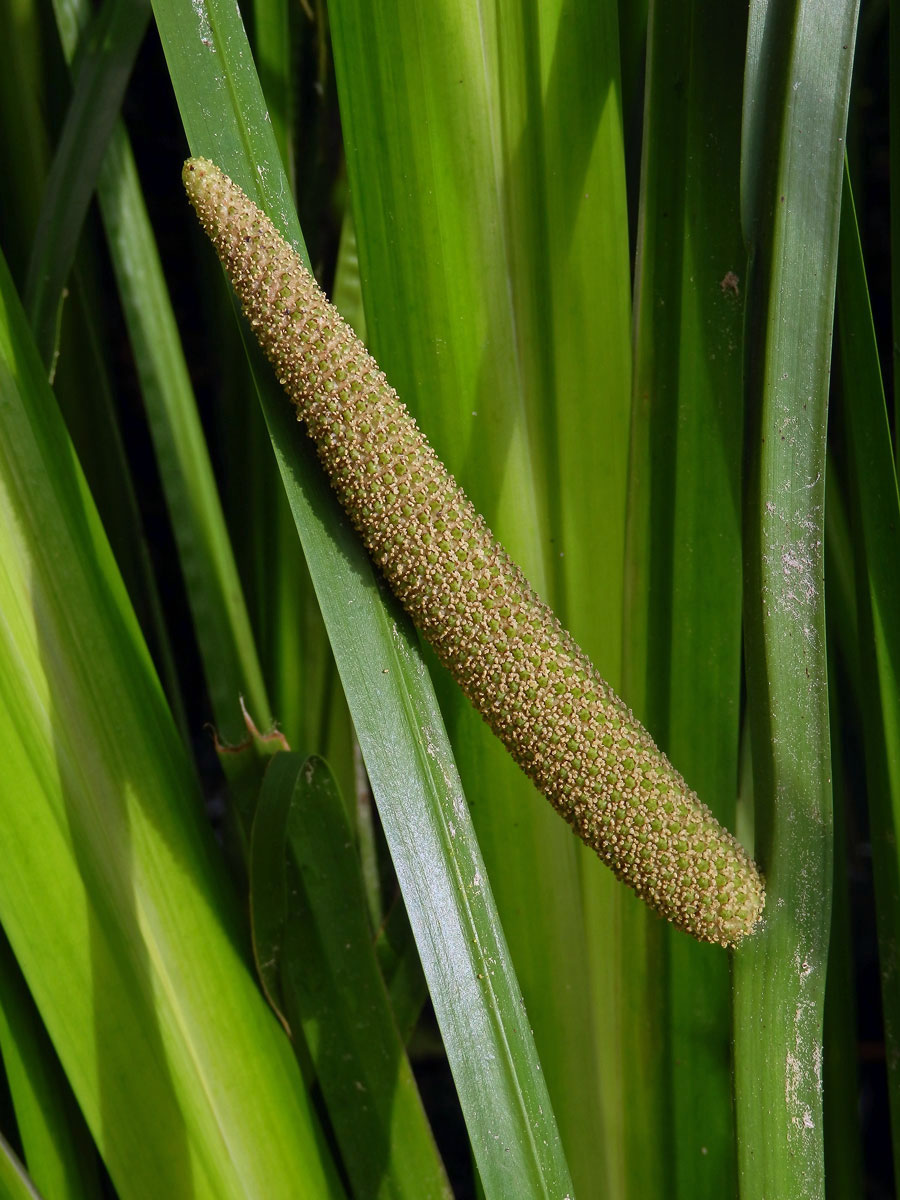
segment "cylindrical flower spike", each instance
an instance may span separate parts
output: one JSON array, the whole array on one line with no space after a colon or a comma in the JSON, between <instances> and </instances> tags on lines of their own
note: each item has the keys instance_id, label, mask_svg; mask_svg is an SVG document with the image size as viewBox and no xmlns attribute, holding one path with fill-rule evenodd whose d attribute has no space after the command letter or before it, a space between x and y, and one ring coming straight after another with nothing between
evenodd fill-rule
<instances>
[{"instance_id":1,"label":"cylindrical flower spike","mask_svg":"<svg viewBox=\"0 0 900 1200\"><path fill-rule=\"evenodd\" d=\"M193 158L184 165L185 188L223 263L253 329L314 440L333 487L374 560L424 636L514 758L576 832L622 880L663 916L701 940L734 946L754 928L764 906L764 886L758 870L735 838L720 826L526 581L434 452L373 359L266 216L212 162Z\"/></svg>"}]
</instances>

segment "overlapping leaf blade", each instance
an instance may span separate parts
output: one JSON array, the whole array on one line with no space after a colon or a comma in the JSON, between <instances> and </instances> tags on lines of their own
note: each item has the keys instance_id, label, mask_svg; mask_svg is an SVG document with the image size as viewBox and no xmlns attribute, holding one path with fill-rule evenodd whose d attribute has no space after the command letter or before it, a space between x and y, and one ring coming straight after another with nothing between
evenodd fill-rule
<instances>
[{"instance_id":1,"label":"overlapping leaf blade","mask_svg":"<svg viewBox=\"0 0 900 1200\"><path fill-rule=\"evenodd\" d=\"M292 1195L299 1179L312 1197L340 1194L294 1061L253 982L242 948L240 921L201 811L196 786L7 274L3 270L0 330L0 477L3 511L0 558L0 693L5 771L0 792L0 836L6 869L0 880L0 918L89 1126L121 1195L151 1197L163 1191L201 1196Z\"/></svg>"},{"instance_id":2,"label":"overlapping leaf blade","mask_svg":"<svg viewBox=\"0 0 900 1200\"><path fill-rule=\"evenodd\" d=\"M736 956L736 1083L741 1184L747 1198L820 1196L824 1188L820 1058L831 892L831 783L823 581L825 443L845 128L857 11L853 1L825 6L800 0L786 4L751 3L745 88L742 169L742 217L751 260L745 351L750 460L745 513L745 560L748 690L752 728L758 855L767 880L767 906L763 928Z\"/></svg>"},{"instance_id":3,"label":"overlapping leaf blade","mask_svg":"<svg viewBox=\"0 0 900 1200\"><path fill-rule=\"evenodd\" d=\"M254 822L251 864L251 900L257 961L264 965L295 1037L302 1035L341 1150L343 1163L356 1195L414 1200L447 1200L451 1193L393 1016L373 947L360 864L346 809L327 765L319 758L282 753L274 758L267 771Z\"/></svg>"},{"instance_id":4,"label":"overlapping leaf blade","mask_svg":"<svg viewBox=\"0 0 900 1200\"><path fill-rule=\"evenodd\" d=\"M651 5L636 287L635 383L629 505L625 672L628 697L661 745L726 827L735 827L741 674L741 334L745 272L738 211L740 90L745 34L741 4L721 4L708 11L677 2ZM728 1048L731 1020L729 959L674 932L665 939L635 911L630 932L651 965L646 975L624 983L634 1002L627 1007L624 1042L642 1069L628 1075L627 1144L631 1184L638 1195L718 1196L734 1189L735 1161ZM651 1129L672 1129L654 1157L643 1153Z\"/></svg>"},{"instance_id":5,"label":"overlapping leaf blade","mask_svg":"<svg viewBox=\"0 0 900 1200\"><path fill-rule=\"evenodd\" d=\"M551 1194L569 1189L568 1173L512 969L430 683L407 624L379 594L368 560L350 532L282 395L272 385L268 367L259 367L260 393L282 474L318 596L430 987L485 1189L488 1195ZM193 26L179 6L158 0L155 12L192 151L212 157L264 207L296 245L301 245L240 21L230 4L209 4Z\"/></svg>"},{"instance_id":6,"label":"overlapping leaf blade","mask_svg":"<svg viewBox=\"0 0 900 1200\"><path fill-rule=\"evenodd\" d=\"M554 604L615 683L619 672L624 489L628 434L630 281L628 269L615 6L497 5L486 10L444 2L421 8L398 0L374 7L333 1L329 7L367 318L373 349L436 448L538 590ZM518 771L452 684L439 675L438 686L535 1032L578 1190L603 1189L617 1149L615 1085L605 1109L598 1088L594 1033L613 1047L615 998L609 970L609 882ZM597 1151L605 1111L611 1124Z\"/></svg>"}]
</instances>

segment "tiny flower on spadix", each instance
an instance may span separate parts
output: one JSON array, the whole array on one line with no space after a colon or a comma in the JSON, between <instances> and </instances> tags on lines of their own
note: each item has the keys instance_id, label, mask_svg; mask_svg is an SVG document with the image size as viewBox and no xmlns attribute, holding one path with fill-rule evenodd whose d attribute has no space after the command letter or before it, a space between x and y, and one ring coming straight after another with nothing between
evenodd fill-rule
<instances>
[{"instance_id":1,"label":"tiny flower on spadix","mask_svg":"<svg viewBox=\"0 0 900 1200\"><path fill-rule=\"evenodd\" d=\"M701 940L734 946L754 928L764 906L761 874L740 844L712 816L530 586L435 453L377 365L268 218L212 162L192 158L184 166L185 188L230 278L252 328L318 448L319 455L339 499L386 580L460 686L538 789L615 874L664 917Z\"/></svg>"}]
</instances>

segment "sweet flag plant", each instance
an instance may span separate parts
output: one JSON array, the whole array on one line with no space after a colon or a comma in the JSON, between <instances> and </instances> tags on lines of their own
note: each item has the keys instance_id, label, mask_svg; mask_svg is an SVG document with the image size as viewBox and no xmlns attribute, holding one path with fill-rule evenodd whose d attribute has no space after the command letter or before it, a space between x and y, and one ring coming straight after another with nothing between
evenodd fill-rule
<instances>
[{"instance_id":1,"label":"sweet flag plant","mask_svg":"<svg viewBox=\"0 0 900 1200\"><path fill-rule=\"evenodd\" d=\"M551 803L604 862L658 912L699 939L734 946L753 929L764 907L762 876L737 841L712 816L533 590L440 460L370 355L269 220L219 168L204 159L191 159L182 171L187 192L226 270L255 333L314 440L335 491L372 556L412 618L483 717Z\"/></svg>"}]
</instances>

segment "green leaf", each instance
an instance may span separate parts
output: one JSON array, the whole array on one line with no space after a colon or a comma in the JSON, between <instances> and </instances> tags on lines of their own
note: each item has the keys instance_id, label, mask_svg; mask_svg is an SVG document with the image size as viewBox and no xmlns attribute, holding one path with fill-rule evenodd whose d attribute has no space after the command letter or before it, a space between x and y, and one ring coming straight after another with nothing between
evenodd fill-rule
<instances>
[{"instance_id":1,"label":"green leaf","mask_svg":"<svg viewBox=\"0 0 900 1200\"><path fill-rule=\"evenodd\" d=\"M279 754L270 765L260 797L254 829L251 875L251 899L257 960L277 976L290 1026L304 1035L354 1194L375 1197L448 1197L449 1188L392 1014L373 948L360 865L345 808L329 770L321 759Z\"/></svg>"},{"instance_id":2,"label":"green leaf","mask_svg":"<svg viewBox=\"0 0 900 1200\"><path fill-rule=\"evenodd\" d=\"M291 1053L254 985L240 941L240 920L203 816L191 769L177 735L5 267L0 270L0 531L0 746L5 766L0 792L0 842L7 868L0 877L0 919L95 1140L121 1196L184 1195L224 1197L295 1195L299 1180L310 1197L340 1194Z\"/></svg>"},{"instance_id":3,"label":"green leaf","mask_svg":"<svg viewBox=\"0 0 900 1200\"><path fill-rule=\"evenodd\" d=\"M360 339L366 342L366 328L362 294L356 232L352 216L352 210L348 207L342 226L335 277L335 284L331 300Z\"/></svg>"},{"instance_id":4,"label":"green leaf","mask_svg":"<svg viewBox=\"0 0 900 1200\"><path fill-rule=\"evenodd\" d=\"M0 934L0 1056L13 1103L19 1138L30 1175L36 1187L55 1200L88 1200L101 1196L97 1154L81 1114L5 937Z\"/></svg>"},{"instance_id":5,"label":"green leaf","mask_svg":"<svg viewBox=\"0 0 900 1200\"><path fill-rule=\"evenodd\" d=\"M379 591L369 562L347 524L283 395L274 387L268 367L258 365L261 396L282 475L314 583L428 981L486 1195L562 1195L571 1187L546 1088L459 782L429 680L408 623ZM283 174L278 170L272 135L238 17L231 3L210 4L198 18L170 0L157 0L155 12L192 152L212 158L271 216L297 247L301 245Z\"/></svg>"},{"instance_id":6,"label":"green leaf","mask_svg":"<svg viewBox=\"0 0 900 1200\"><path fill-rule=\"evenodd\" d=\"M740 107L746 9L738 2L705 8L678 1L651 5L636 281L635 370L628 532L625 681L628 699L670 758L726 827L735 827L741 673L741 531L740 498L743 419L741 399L743 292L746 274L738 211ZM673 931L663 940L636 910L625 926L623 955L641 943L647 975L627 975L623 1047L642 1069L625 1073L628 1181L636 1196L720 1197L736 1188L730 1057L731 995L729 960ZM659 1142L657 1155L645 1153L650 1136Z\"/></svg>"},{"instance_id":7,"label":"green leaf","mask_svg":"<svg viewBox=\"0 0 900 1200\"><path fill-rule=\"evenodd\" d=\"M413 934L402 900L398 898L388 914L375 942L375 950L381 972L388 988L395 1022L402 1040L406 1043L412 1034L422 1009L428 998L428 992Z\"/></svg>"},{"instance_id":8,"label":"green leaf","mask_svg":"<svg viewBox=\"0 0 900 1200\"><path fill-rule=\"evenodd\" d=\"M86 35L84 47L74 67L75 85L72 101L50 171L28 270L25 301L42 359L52 367L62 291L69 273L87 209L95 187L97 175L149 17L149 0L106 0Z\"/></svg>"},{"instance_id":9,"label":"green leaf","mask_svg":"<svg viewBox=\"0 0 900 1200\"><path fill-rule=\"evenodd\" d=\"M169 701L182 730L186 732L174 660L140 515L135 483L129 473L113 399L110 365L111 342L104 312L104 287L85 244L73 265L60 333L59 357L54 382L57 396L130 595L163 676ZM0 76L6 84L20 84L16 101L4 110L16 113L16 126L24 119L27 130L16 144L13 129L3 128L9 142L6 161L15 161L4 190L4 223L5 248L19 255L32 244L35 223L40 216L53 229L73 221L68 195L53 191L58 208L55 214L41 206L50 200L45 188L49 156L44 120L48 117L47 90L65 91L67 72L42 56L43 80L35 62L27 75L31 39L37 35L35 13L18 14L15 39L6 39L0 47ZM105 55L103 65L114 77L121 78L121 62ZM75 31L70 29L63 50L68 59L75 57ZM84 25L89 24L92 12L90 5L81 5ZM85 163L79 186L87 180ZM106 87L98 83L98 94L106 94Z\"/></svg>"},{"instance_id":10,"label":"green leaf","mask_svg":"<svg viewBox=\"0 0 900 1200\"><path fill-rule=\"evenodd\" d=\"M260 81L278 147L289 181L293 184L295 180L294 145L295 126L293 68L295 45L292 37L291 18L292 6L285 0L256 0L253 6L253 24L252 35L255 60L258 64Z\"/></svg>"},{"instance_id":11,"label":"green leaf","mask_svg":"<svg viewBox=\"0 0 900 1200\"><path fill-rule=\"evenodd\" d=\"M403 0L372 6L332 1L329 10L367 321L372 350L438 452L535 586L559 611L614 684L619 674L625 484L628 436L630 292L619 96L615 5L431 5L424 9ZM604 1118L598 1084L591 982L602 992L610 987L603 871L541 800L451 681L439 673L437 681L457 756L579 1192L596 1193L606 1186L606 1155L615 1153L615 1130L609 1130L598 1155L597 1129ZM597 913L588 935L584 910ZM565 987L547 987L547 978L566 981ZM602 1014L597 1037L607 1037Z\"/></svg>"},{"instance_id":12,"label":"green leaf","mask_svg":"<svg viewBox=\"0 0 900 1200\"><path fill-rule=\"evenodd\" d=\"M280 402L267 413L288 492L322 608L428 983L486 1196L565 1194L571 1184L530 1030L453 759L414 632L397 607L379 591L364 553L347 525L332 524L332 496L316 490L302 491L298 480L316 477L310 447L296 439L296 424L287 404Z\"/></svg>"},{"instance_id":13,"label":"green leaf","mask_svg":"<svg viewBox=\"0 0 900 1200\"><path fill-rule=\"evenodd\" d=\"M829 5L799 0L783 5L752 2L745 81L742 156L742 216L751 258L745 352L750 457L745 513L745 581L747 680L752 733L758 857L768 883L763 928L735 954L736 1019L735 1050L739 1162L742 1195L752 1200L766 1196L809 1198L824 1194L821 1075L821 1042L831 898L831 783L823 581L825 442L843 154L857 9L854 1Z\"/></svg>"},{"instance_id":14,"label":"green leaf","mask_svg":"<svg viewBox=\"0 0 900 1200\"><path fill-rule=\"evenodd\" d=\"M240 703L242 698L257 724L267 729L272 715L204 437L172 308L127 136L122 126L115 130L97 182L102 214L173 528L218 732L225 741L238 741L244 732Z\"/></svg>"},{"instance_id":15,"label":"green leaf","mask_svg":"<svg viewBox=\"0 0 900 1200\"><path fill-rule=\"evenodd\" d=\"M0 1191L7 1200L41 1200L40 1195L28 1177L26 1171L10 1146L0 1133Z\"/></svg>"}]
</instances>

